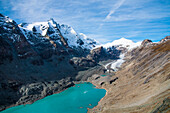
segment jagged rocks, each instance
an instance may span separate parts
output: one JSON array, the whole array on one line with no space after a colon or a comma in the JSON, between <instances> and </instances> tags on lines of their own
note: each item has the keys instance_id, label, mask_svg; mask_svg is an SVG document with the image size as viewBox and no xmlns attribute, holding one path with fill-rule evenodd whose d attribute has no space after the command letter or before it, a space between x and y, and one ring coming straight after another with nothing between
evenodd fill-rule
<instances>
[{"instance_id":1,"label":"jagged rocks","mask_svg":"<svg viewBox=\"0 0 170 113\"><path fill-rule=\"evenodd\" d=\"M1 33L0 34L0 58L1 58L0 60L2 64L4 60L9 59L7 60L12 61L13 59L17 59L18 57L23 58L29 57L34 55L36 54L34 50L31 48L30 44L29 44L19 28L15 22L16 21L13 21L7 17L1 17L0 20L1 21L0 28Z\"/></svg>"},{"instance_id":2,"label":"jagged rocks","mask_svg":"<svg viewBox=\"0 0 170 113\"><path fill-rule=\"evenodd\" d=\"M117 80L119 78L117 77L109 81L110 83L111 84Z\"/></svg>"},{"instance_id":3,"label":"jagged rocks","mask_svg":"<svg viewBox=\"0 0 170 113\"><path fill-rule=\"evenodd\" d=\"M150 43L152 43L152 41L148 39L146 39L140 44L143 46L145 46L149 44Z\"/></svg>"},{"instance_id":4,"label":"jagged rocks","mask_svg":"<svg viewBox=\"0 0 170 113\"><path fill-rule=\"evenodd\" d=\"M77 42L79 45L83 45L85 43L80 39L78 39Z\"/></svg>"},{"instance_id":5,"label":"jagged rocks","mask_svg":"<svg viewBox=\"0 0 170 113\"><path fill-rule=\"evenodd\" d=\"M83 68L88 67L94 67L97 63L93 60L82 57L81 58L77 57L72 57L74 58L70 59L70 61L69 61L71 65L72 65L76 68L82 68L85 67Z\"/></svg>"},{"instance_id":6,"label":"jagged rocks","mask_svg":"<svg viewBox=\"0 0 170 113\"><path fill-rule=\"evenodd\" d=\"M75 84L71 81L69 80L71 79L67 78L65 80L63 79L59 81L44 82L34 83L29 84L25 86L22 86L19 91L20 93L21 95L22 93L22 98L16 103L20 104L18 103L23 103L23 101L28 101L29 103L30 99L28 98L34 97L34 98L36 97L37 99L42 98L48 95L50 95L57 92L58 91L64 90L65 89L74 85ZM25 98L27 99L22 99ZM36 100L31 100L34 101ZM33 96L30 96L31 95Z\"/></svg>"},{"instance_id":7,"label":"jagged rocks","mask_svg":"<svg viewBox=\"0 0 170 113\"><path fill-rule=\"evenodd\" d=\"M87 81L89 81L96 85L97 86L101 87L102 85L107 84L111 84L117 80L119 78L117 77L105 76L97 75L99 74L95 74L93 75L90 77L89 77Z\"/></svg>"},{"instance_id":8,"label":"jagged rocks","mask_svg":"<svg viewBox=\"0 0 170 113\"><path fill-rule=\"evenodd\" d=\"M165 98L160 106L156 108L157 109L151 112L152 113L158 113L169 112L170 104L170 97L166 98Z\"/></svg>"},{"instance_id":9,"label":"jagged rocks","mask_svg":"<svg viewBox=\"0 0 170 113\"><path fill-rule=\"evenodd\" d=\"M96 62L104 60L110 59L114 60L119 58L120 53L125 53L123 52L127 49L126 48L116 49L116 47L114 46L107 48L103 48L102 46L97 48L96 48L90 51L90 53L87 57L88 59L92 59L96 61Z\"/></svg>"},{"instance_id":10,"label":"jagged rocks","mask_svg":"<svg viewBox=\"0 0 170 113\"><path fill-rule=\"evenodd\" d=\"M90 51L90 56L88 56L95 60L98 60L106 57L107 54L106 53L105 49L103 47L99 47L99 48L94 49Z\"/></svg>"},{"instance_id":11,"label":"jagged rocks","mask_svg":"<svg viewBox=\"0 0 170 113\"><path fill-rule=\"evenodd\" d=\"M170 40L170 36L166 36L165 38L160 41L160 42L164 42L168 40Z\"/></svg>"}]
</instances>

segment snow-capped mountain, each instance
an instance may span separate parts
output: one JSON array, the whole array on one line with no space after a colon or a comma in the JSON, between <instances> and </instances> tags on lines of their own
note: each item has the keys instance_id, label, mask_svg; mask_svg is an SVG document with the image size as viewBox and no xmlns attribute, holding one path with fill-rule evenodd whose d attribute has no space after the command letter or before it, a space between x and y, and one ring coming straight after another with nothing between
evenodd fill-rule
<instances>
[{"instance_id":1,"label":"snow-capped mountain","mask_svg":"<svg viewBox=\"0 0 170 113\"><path fill-rule=\"evenodd\" d=\"M103 46L105 48L109 48L113 46L117 48L121 48L122 47L127 49L130 50L136 47L141 45L141 42L136 42L136 43L131 40L125 38L121 38L117 40L114 40L113 42L100 45L96 46L98 47L99 46Z\"/></svg>"},{"instance_id":2,"label":"snow-capped mountain","mask_svg":"<svg viewBox=\"0 0 170 113\"><path fill-rule=\"evenodd\" d=\"M114 71L118 70L122 63L126 61L124 59L125 53L126 53L134 48L135 48L141 45L141 42L136 42L136 43L131 40L123 38L120 39L112 41L114 42L99 45L94 48L96 48L103 47L108 55L109 56L113 56L114 54L114 58L118 60L115 60L111 62L108 63L104 66L107 71L114 70Z\"/></svg>"},{"instance_id":3,"label":"snow-capped mountain","mask_svg":"<svg viewBox=\"0 0 170 113\"><path fill-rule=\"evenodd\" d=\"M30 24L24 23L20 24L19 26L21 30L22 30L25 35L25 36L29 41L32 45L34 43L32 39L33 35L35 37L42 38L43 40L47 39L51 41L52 43L56 43L63 44L69 47L74 48L80 47L84 49L91 49L96 46L97 42L95 40L88 38L87 37L87 36L82 33L78 33L70 26L62 24L62 25L59 24L52 19L51 19L46 22L38 22Z\"/></svg>"}]
</instances>

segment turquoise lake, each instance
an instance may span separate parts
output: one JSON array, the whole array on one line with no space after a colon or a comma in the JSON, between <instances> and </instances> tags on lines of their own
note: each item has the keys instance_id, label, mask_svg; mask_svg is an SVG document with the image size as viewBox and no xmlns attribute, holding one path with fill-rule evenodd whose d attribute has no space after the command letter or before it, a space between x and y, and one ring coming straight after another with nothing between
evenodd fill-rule
<instances>
[{"instance_id":1,"label":"turquoise lake","mask_svg":"<svg viewBox=\"0 0 170 113\"><path fill-rule=\"evenodd\" d=\"M101 75L103 77L107 75Z\"/></svg>"},{"instance_id":2,"label":"turquoise lake","mask_svg":"<svg viewBox=\"0 0 170 113\"><path fill-rule=\"evenodd\" d=\"M90 83L80 83L82 84L77 84L73 87L71 87L64 91L60 93L51 95L44 98L35 102L32 104L22 105L10 108L7 109L1 112L0 113L87 113L87 108L92 108L97 105L100 100L105 96L107 90L101 89L94 88L96 87Z\"/></svg>"}]
</instances>

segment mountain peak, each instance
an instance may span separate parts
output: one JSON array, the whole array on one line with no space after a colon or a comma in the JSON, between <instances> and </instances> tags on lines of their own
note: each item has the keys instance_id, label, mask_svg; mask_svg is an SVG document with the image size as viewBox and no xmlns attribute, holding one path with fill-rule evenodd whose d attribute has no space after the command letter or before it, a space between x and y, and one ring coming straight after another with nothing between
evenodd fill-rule
<instances>
[{"instance_id":1,"label":"mountain peak","mask_svg":"<svg viewBox=\"0 0 170 113\"><path fill-rule=\"evenodd\" d=\"M31 35L35 35L35 37L39 37L44 38L50 37L49 41L51 38L54 42L59 43L60 43L61 39L60 41L61 38L65 40L65 42L67 42L69 47L79 47L88 49L92 49L96 44L97 43L93 40L91 40L84 35L85 34L78 33L70 26L62 24L62 25L59 24L52 18L46 22L37 22L29 24L24 23L19 25L20 28L23 32L27 38L27 39L31 39L30 38L29 34L32 33Z\"/></svg>"},{"instance_id":2,"label":"mountain peak","mask_svg":"<svg viewBox=\"0 0 170 113\"><path fill-rule=\"evenodd\" d=\"M121 45L119 44L126 45L134 43L132 40L127 39L123 37L117 40L115 40L111 43L115 45Z\"/></svg>"},{"instance_id":3,"label":"mountain peak","mask_svg":"<svg viewBox=\"0 0 170 113\"><path fill-rule=\"evenodd\" d=\"M128 49L129 50L141 45L141 42L136 42L136 43L131 40L127 39L123 37L117 40L114 40L113 42L100 45L101 46L105 47L103 48L108 48L114 46L124 47Z\"/></svg>"},{"instance_id":4,"label":"mountain peak","mask_svg":"<svg viewBox=\"0 0 170 113\"><path fill-rule=\"evenodd\" d=\"M142 41L141 45L145 46L150 43L152 43L152 41L148 39L146 39Z\"/></svg>"},{"instance_id":5,"label":"mountain peak","mask_svg":"<svg viewBox=\"0 0 170 113\"><path fill-rule=\"evenodd\" d=\"M53 18L50 18L50 20L48 20L48 24L51 25L56 28L56 27L60 27L59 26L56 21L55 22Z\"/></svg>"}]
</instances>

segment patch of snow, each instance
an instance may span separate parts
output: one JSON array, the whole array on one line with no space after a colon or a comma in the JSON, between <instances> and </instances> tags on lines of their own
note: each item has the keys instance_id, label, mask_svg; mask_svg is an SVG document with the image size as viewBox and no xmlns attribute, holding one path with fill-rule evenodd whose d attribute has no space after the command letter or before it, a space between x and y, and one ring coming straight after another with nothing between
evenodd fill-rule
<instances>
[{"instance_id":1,"label":"patch of snow","mask_svg":"<svg viewBox=\"0 0 170 113\"><path fill-rule=\"evenodd\" d=\"M63 37L67 39L67 42L70 47L77 47L78 45L78 43L77 42L78 38L77 34L73 28L67 25L61 25L60 29L61 33L63 36Z\"/></svg>"},{"instance_id":2,"label":"patch of snow","mask_svg":"<svg viewBox=\"0 0 170 113\"><path fill-rule=\"evenodd\" d=\"M23 28L19 27L19 28L22 32L24 35L27 40L28 38L25 31L24 32Z\"/></svg>"},{"instance_id":3,"label":"patch of snow","mask_svg":"<svg viewBox=\"0 0 170 113\"><path fill-rule=\"evenodd\" d=\"M52 18L47 22L50 22L48 23L52 25L50 26L57 27L58 24L55 22L53 18Z\"/></svg>"},{"instance_id":4,"label":"patch of snow","mask_svg":"<svg viewBox=\"0 0 170 113\"><path fill-rule=\"evenodd\" d=\"M43 36L45 36L47 31L47 29L49 26L48 22L38 22L30 24L25 24L22 28L28 31L32 31L33 29L34 26L36 30L36 33L39 33Z\"/></svg>"},{"instance_id":5,"label":"patch of snow","mask_svg":"<svg viewBox=\"0 0 170 113\"><path fill-rule=\"evenodd\" d=\"M67 39L69 39L67 41L69 46L72 47L76 47L80 46L77 42L78 40L82 40L84 44L81 45L82 48L91 49L93 48L93 43L97 42L96 41L92 39L88 38L87 37L85 34L81 33L77 34L79 33L75 33L77 32L71 27L67 25L61 25L60 30L63 36Z\"/></svg>"},{"instance_id":6,"label":"patch of snow","mask_svg":"<svg viewBox=\"0 0 170 113\"><path fill-rule=\"evenodd\" d=\"M19 54L17 55L21 57L24 56L28 55L28 53L24 53L23 55Z\"/></svg>"},{"instance_id":7,"label":"patch of snow","mask_svg":"<svg viewBox=\"0 0 170 113\"><path fill-rule=\"evenodd\" d=\"M95 40L90 38L89 38L84 34L83 33L79 33L78 36L84 43L82 46L83 48L92 49L99 43ZM94 46L94 47L93 48L93 46Z\"/></svg>"},{"instance_id":8,"label":"patch of snow","mask_svg":"<svg viewBox=\"0 0 170 113\"><path fill-rule=\"evenodd\" d=\"M113 63L117 61L113 61L111 62L110 62L105 65L104 66L106 70L108 66Z\"/></svg>"},{"instance_id":9,"label":"patch of snow","mask_svg":"<svg viewBox=\"0 0 170 113\"><path fill-rule=\"evenodd\" d=\"M7 23L10 22L12 23L14 21L7 16L5 16L5 20Z\"/></svg>"}]
</instances>

